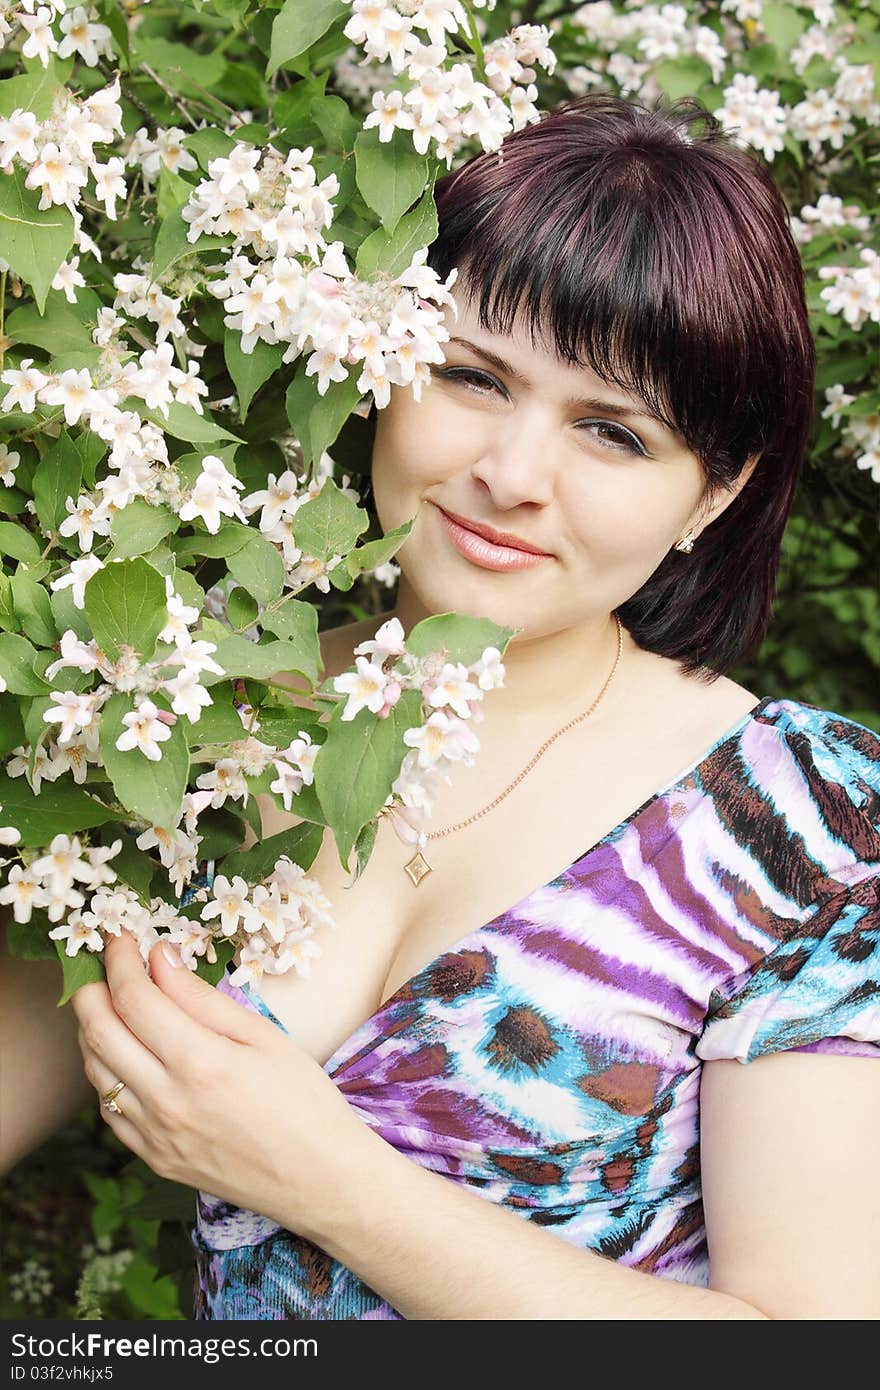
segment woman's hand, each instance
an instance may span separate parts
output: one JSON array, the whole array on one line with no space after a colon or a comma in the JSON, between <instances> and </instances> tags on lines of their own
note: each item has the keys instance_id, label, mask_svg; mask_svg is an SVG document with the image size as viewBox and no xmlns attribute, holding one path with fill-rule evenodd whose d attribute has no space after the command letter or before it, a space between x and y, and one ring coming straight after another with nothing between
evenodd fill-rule
<instances>
[{"instance_id":1,"label":"woman's hand","mask_svg":"<svg viewBox=\"0 0 880 1390\"><path fill-rule=\"evenodd\" d=\"M354 1144L369 1131L316 1061L273 1023L237 1004L181 965L172 965L176 952L157 943L151 954L149 979L134 937L125 931L105 945L106 982L84 984L73 997L86 1075L101 1097L120 1080L126 1083L116 1100L120 1114L101 1108L101 1113L120 1140L162 1177L204 1191L240 1207L257 1211L304 1235L319 1226L323 1210L333 1204L339 1183L357 1174Z\"/></svg>"}]
</instances>

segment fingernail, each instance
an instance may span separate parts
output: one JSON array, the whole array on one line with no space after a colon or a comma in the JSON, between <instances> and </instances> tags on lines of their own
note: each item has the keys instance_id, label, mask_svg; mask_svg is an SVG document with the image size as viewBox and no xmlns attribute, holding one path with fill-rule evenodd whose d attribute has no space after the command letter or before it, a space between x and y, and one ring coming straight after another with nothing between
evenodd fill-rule
<instances>
[{"instance_id":1,"label":"fingernail","mask_svg":"<svg viewBox=\"0 0 880 1390\"><path fill-rule=\"evenodd\" d=\"M179 954L167 945L163 944L161 948L164 956L171 966L178 968L183 964Z\"/></svg>"}]
</instances>

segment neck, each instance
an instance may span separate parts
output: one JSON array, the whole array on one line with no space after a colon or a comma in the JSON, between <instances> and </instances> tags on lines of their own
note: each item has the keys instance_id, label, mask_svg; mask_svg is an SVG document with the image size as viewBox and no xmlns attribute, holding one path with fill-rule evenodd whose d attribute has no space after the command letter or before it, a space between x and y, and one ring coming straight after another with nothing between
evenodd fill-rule
<instances>
[{"instance_id":1,"label":"neck","mask_svg":"<svg viewBox=\"0 0 880 1390\"><path fill-rule=\"evenodd\" d=\"M609 681L595 712L597 717L605 705L614 699L629 664L641 651L623 628L621 657L609 682L618 654L618 626L613 612L592 617L575 627L524 633L511 639L502 657L505 673L503 687L486 692L485 719L487 729L503 730L504 738L514 735L516 730L544 730L546 734L591 706ZM412 592L401 583L395 609L381 620L396 615L407 635L428 613L421 608Z\"/></svg>"}]
</instances>

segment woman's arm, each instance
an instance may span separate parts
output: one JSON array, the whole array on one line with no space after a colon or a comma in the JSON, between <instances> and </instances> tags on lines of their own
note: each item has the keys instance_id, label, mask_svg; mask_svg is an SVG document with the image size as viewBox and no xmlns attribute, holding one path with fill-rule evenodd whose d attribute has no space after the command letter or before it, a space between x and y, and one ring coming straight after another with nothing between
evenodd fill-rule
<instances>
[{"instance_id":1,"label":"woman's arm","mask_svg":"<svg viewBox=\"0 0 880 1390\"><path fill-rule=\"evenodd\" d=\"M48 960L26 960L9 956L6 938L6 911L0 908L0 1073L0 1174L4 1174L56 1130L73 1119L81 1108L96 1098L85 1076L77 1039L78 1023L70 1004L57 1008L62 989L61 964Z\"/></svg>"},{"instance_id":2,"label":"woman's arm","mask_svg":"<svg viewBox=\"0 0 880 1390\"><path fill-rule=\"evenodd\" d=\"M876 1182L880 1151L880 1068L866 1057L781 1053L748 1063L708 1062L702 1068L703 1187L711 1261L710 1289L631 1269L569 1242L405 1157L366 1127L363 1141L349 1157L350 1181L336 1185L333 1205L314 1229L300 1232L350 1268L408 1319L487 1319L684 1320L876 1318L880 1313L880 1191Z\"/></svg>"}]
</instances>

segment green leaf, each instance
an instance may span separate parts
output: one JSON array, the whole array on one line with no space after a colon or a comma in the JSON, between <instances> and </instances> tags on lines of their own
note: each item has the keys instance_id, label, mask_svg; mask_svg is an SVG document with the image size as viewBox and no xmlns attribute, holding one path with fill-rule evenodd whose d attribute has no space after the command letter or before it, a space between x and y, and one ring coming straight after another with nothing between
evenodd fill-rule
<instances>
[{"instance_id":1,"label":"green leaf","mask_svg":"<svg viewBox=\"0 0 880 1390\"><path fill-rule=\"evenodd\" d=\"M311 99L309 106L309 112L321 131L330 150L353 151L356 136L362 124L354 117L346 101L335 95L323 95Z\"/></svg>"},{"instance_id":2,"label":"green leaf","mask_svg":"<svg viewBox=\"0 0 880 1390\"><path fill-rule=\"evenodd\" d=\"M219 82L225 70L225 60L221 53L201 51L188 44L172 42L164 38L144 35L142 30L138 28L133 39L132 58L135 65L144 61L161 75L164 82L176 92L203 99L201 88L211 88Z\"/></svg>"},{"instance_id":3,"label":"green leaf","mask_svg":"<svg viewBox=\"0 0 880 1390\"><path fill-rule=\"evenodd\" d=\"M286 0L275 19L272 28L270 52L267 76L271 77L279 67L302 54L324 35L331 25L344 16L350 17L350 8L340 0L311 0L305 5L302 0Z\"/></svg>"},{"instance_id":4,"label":"green leaf","mask_svg":"<svg viewBox=\"0 0 880 1390\"><path fill-rule=\"evenodd\" d=\"M241 819L226 808L214 809L208 807L199 817L198 832L201 837L199 848L200 859L218 859L240 847L244 838L245 828Z\"/></svg>"},{"instance_id":5,"label":"green leaf","mask_svg":"<svg viewBox=\"0 0 880 1390\"><path fill-rule=\"evenodd\" d=\"M224 683L214 687L212 693L213 704L203 709L200 719L193 725L188 725L187 732L191 745L238 742L246 737L244 726L232 702L234 697L232 683Z\"/></svg>"},{"instance_id":6,"label":"green leaf","mask_svg":"<svg viewBox=\"0 0 880 1390\"><path fill-rule=\"evenodd\" d=\"M503 655L510 640L516 635L517 629L499 625L487 619L470 617L449 612L434 615L416 624L406 638L407 650L420 657L445 648L450 662L459 662L469 665L479 660L485 647L495 647Z\"/></svg>"},{"instance_id":7,"label":"green leaf","mask_svg":"<svg viewBox=\"0 0 880 1390\"><path fill-rule=\"evenodd\" d=\"M215 661L225 669L223 677L206 670L202 676L202 684L208 686L226 678L247 677L258 679L270 678L280 672L299 672L313 682L317 677L317 654L307 644L291 641L275 641L257 644L227 630L218 623L207 621L196 636L216 643L217 650L213 655Z\"/></svg>"},{"instance_id":8,"label":"green leaf","mask_svg":"<svg viewBox=\"0 0 880 1390\"><path fill-rule=\"evenodd\" d=\"M153 283L185 257L229 246L233 243L231 235L220 236L203 234L193 242L188 241L189 224L182 218L181 209L177 208L166 215L156 237L150 274ZM203 135L208 132L196 132Z\"/></svg>"},{"instance_id":9,"label":"green leaf","mask_svg":"<svg viewBox=\"0 0 880 1390\"><path fill-rule=\"evenodd\" d=\"M272 873L278 860L285 855L306 871L312 864L320 848L325 828L308 822L303 823L264 840L248 849L226 856L218 871L228 878L238 874L249 884L258 883Z\"/></svg>"},{"instance_id":10,"label":"green leaf","mask_svg":"<svg viewBox=\"0 0 880 1390\"><path fill-rule=\"evenodd\" d=\"M255 394L280 366L285 349L285 343L269 344L257 339L251 353L244 353L241 348L241 334L227 327L224 340L224 355L227 367L238 394L242 422L246 419L247 411Z\"/></svg>"},{"instance_id":11,"label":"green leaf","mask_svg":"<svg viewBox=\"0 0 880 1390\"><path fill-rule=\"evenodd\" d=\"M111 779L117 797L131 813L142 816L152 824L170 828L177 824L189 769L189 753L184 725L187 721L179 718L171 730L171 737L160 745L162 756L160 761L152 762L137 748L122 751L116 748L117 739L125 731L124 716L135 708L133 698L118 693L108 700L101 712L100 742L104 766ZM157 693L152 698L157 707L168 710L169 704Z\"/></svg>"},{"instance_id":12,"label":"green leaf","mask_svg":"<svg viewBox=\"0 0 880 1390\"><path fill-rule=\"evenodd\" d=\"M306 376L306 357L301 357L298 362L295 376L290 383L285 395L285 407L287 418L301 445L304 460L307 464L315 456L311 444L309 432L309 421L312 411L321 399L317 390L317 375Z\"/></svg>"},{"instance_id":13,"label":"green leaf","mask_svg":"<svg viewBox=\"0 0 880 1390\"><path fill-rule=\"evenodd\" d=\"M40 347L55 357L63 353L94 349L87 318L95 317L100 301L87 290L79 288L77 292L77 306L70 305L60 291L51 291L47 298L45 311L42 315L34 304L26 304L12 311L6 320L6 331L14 343L23 343ZM91 306L94 302L94 314Z\"/></svg>"},{"instance_id":14,"label":"green leaf","mask_svg":"<svg viewBox=\"0 0 880 1390\"><path fill-rule=\"evenodd\" d=\"M204 533L177 539L174 544L175 553L183 562L196 555L212 558L227 558L248 544L255 530L244 523L230 520L222 522L219 530L216 534Z\"/></svg>"},{"instance_id":15,"label":"green leaf","mask_svg":"<svg viewBox=\"0 0 880 1390\"><path fill-rule=\"evenodd\" d=\"M182 144L196 159L203 170L207 172L208 166L214 159L228 156L235 144L234 139L215 127L207 126L188 135L182 140Z\"/></svg>"},{"instance_id":16,"label":"green leaf","mask_svg":"<svg viewBox=\"0 0 880 1390\"><path fill-rule=\"evenodd\" d=\"M0 521L0 553L4 556L29 563L39 561L41 550L36 538L22 526L12 522Z\"/></svg>"},{"instance_id":17,"label":"green leaf","mask_svg":"<svg viewBox=\"0 0 880 1390\"><path fill-rule=\"evenodd\" d=\"M10 579L14 607L22 630L38 646L52 646L59 640L53 619L48 592L43 586L24 571L20 571Z\"/></svg>"},{"instance_id":18,"label":"green leaf","mask_svg":"<svg viewBox=\"0 0 880 1390\"><path fill-rule=\"evenodd\" d=\"M122 824L110 826L110 833L103 832L102 839L107 843L118 837L122 842L122 848L113 858L110 865L122 881L126 883L148 901L150 897L150 886L155 867L155 862L150 855L137 847L135 837L128 833L128 827Z\"/></svg>"},{"instance_id":19,"label":"green leaf","mask_svg":"<svg viewBox=\"0 0 880 1390\"><path fill-rule=\"evenodd\" d=\"M17 958L34 960L43 959L57 960L56 943L48 937L48 933L55 924L50 922L46 913L41 910L33 910L29 923L18 923L13 920L9 921L7 928L7 941L10 955Z\"/></svg>"},{"instance_id":20,"label":"green leaf","mask_svg":"<svg viewBox=\"0 0 880 1390\"><path fill-rule=\"evenodd\" d=\"M406 132L394 131L392 139L384 144L380 141L377 128L359 131L355 143L356 181L361 195L368 206L377 213L386 231L393 232L402 215L421 196L428 178L427 157L418 154Z\"/></svg>"},{"instance_id":21,"label":"green leaf","mask_svg":"<svg viewBox=\"0 0 880 1390\"><path fill-rule=\"evenodd\" d=\"M343 562L348 573L353 579L362 573L374 570L392 558L411 531L415 518L388 532L381 538L367 542L348 553ZM337 571L331 572L331 578Z\"/></svg>"},{"instance_id":22,"label":"green leaf","mask_svg":"<svg viewBox=\"0 0 880 1390\"><path fill-rule=\"evenodd\" d=\"M65 85L71 64L61 62L51 55L47 66L0 82L0 116L10 116L17 107L34 113L41 122L51 117L56 93Z\"/></svg>"},{"instance_id":23,"label":"green leaf","mask_svg":"<svg viewBox=\"0 0 880 1390\"><path fill-rule=\"evenodd\" d=\"M256 599L262 604L267 604L278 598L282 590L285 574L284 562L281 554L269 540L257 531L252 531L247 543L228 558L228 568L234 579Z\"/></svg>"},{"instance_id":24,"label":"green leaf","mask_svg":"<svg viewBox=\"0 0 880 1390\"><path fill-rule=\"evenodd\" d=\"M318 635L318 612L313 604L293 598L287 598L279 608L265 610L260 617L260 623L263 628L279 637L302 644L315 653L315 661L319 661L320 651Z\"/></svg>"},{"instance_id":25,"label":"green leaf","mask_svg":"<svg viewBox=\"0 0 880 1390\"><path fill-rule=\"evenodd\" d=\"M296 546L311 556L327 561L335 554L344 555L355 546L357 539L369 527L369 515L354 500L341 490L331 478L326 478L318 494L298 508L292 520L292 525Z\"/></svg>"},{"instance_id":26,"label":"green leaf","mask_svg":"<svg viewBox=\"0 0 880 1390\"><path fill-rule=\"evenodd\" d=\"M137 498L115 513L111 522L111 537L114 542L113 558L126 558L142 555L152 549L167 535L176 531L180 523L179 518L165 506L153 506L141 498Z\"/></svg>"},{"instance_id":27,"label":"green leaf","mask_svg":"<svg viewBox=\"0 0 880 1390\"><path fill-rule=\"evenodd\" d=\"M39 210L39 194L25 186L25 171L16 164L11 172L0 177L0 242L4 258L19 277L32 287L38 307L42 313L55 274L73 246L74 227L72 215L65 206L54 205L44 211Z\"/></svg>"},{"instance_id":28,"label":"green leaf","mask_svg":"<svg viewBox=\"0 0 880 1390\"><path fill-rule=\"evenodd\" d=\"M16 748L24 744L25 740L24 729L18 702L12 694L8 693L0 693L0 757L5 757Z\"/></svg>"},{"instance_id":29,"label":"green leaf","mask_svg":"<svg viewBox=\"0 0 880 1390\"><path fill-rule=\"evenodd\" d=\"M14 609L11 581L9 577L0 572L0 629L17 632L21 630L21 623Z\"/></svg>"},{"instance_id":30,"label":"green leaf","mask_svg":"<svg viewBox=\"0 0 880 1390\"><path fill-rule=\"evenodd\" d=\"M82 641L90 641L92 634L84 610L76 608L70 587L50 592L50 606L54 622L59 634L69 629L73 630Z\"/></svg>"},{"instance_id":31,"label":"green leaf","mask_svg":"<svg viewBox=\"0 0 880 1390\"><path fill-rule=\"evenodd\" d=\"M259 611L259 606L255 599L243 588L237 586L231 589L227 602L226 613L227 619L234 629L243 629L251 627L256 621Z\"/></svg>"},{"instance_id":32,"label":"green leaf","mask_svg":"<svg viewBox=\"0 0 880 1390\"><path fill-rule=\"evenodd\" d=\"M761 26L769 39L781 53L786 54L795 46L807 27L809 21L799 13L797 8L789 4L781 4L765 3L762 7L760 19Z\"/></svg>"},{"instance_id":33,"label":"green leaf","mask_svg":"<svg viewBox=\"0 0 880 1390\"><path fill-rule=\"evenodd\" d=\"M160 217L164 219L176 209L187 203L194 190L194 185L166 166L161 164L159 171L157 191L157 210Z\"/></svg>"},{"instance_id":34,"label":"green leaf","mask_svg":"<svg viewBox=\"0 0 880 1390\"><path fill-rule=\"evenodd\" d=\"M65 505L67 496L77 502L82 476L82 458L67 430L63 429L57 440L46 450L35 470L33 480L33 491L37 514L44 532L53 532L69 514Z\"/></svg>"},{"instance_id":35,"label":"green leaf","mask_svg":"<svg viewBox=\"0 0 880 1390\"><path fill-rule=\"evenodd\" d=\"M347 380L332 382L325 393L314 406L309 417L308 432L308 456L306 461L319 460L324 452L330 448L361 396L361 392L357 384L363 367L359 364L348 372ZM305 459L306 455L306 443L301 439Z\"/></svg>"},{"instance_id":36,"label":"green leaf","mask_svg":"<svg viewBox=\"0 0 880 1390\"><path fill-rule=\"evenodd\" d=\"M57 1003L58 1008L68 1002L78 989L85 984L100 981L106 978L103 962L103 954L90 951L84 945L72 956L66 955L66 941L56 940L54 944L63 969L63 984L62 993Z\"/></svg>"},{"instance_id":37,"label":"green leaf","mask_svg":"<svg viewBox=\"0 0 880 1390\"><path fill-rule=\"evenodd\" d=\"M197 444L228 440L240 444L242 440L219 425L208 416L199 415L192 407L175 402L169 406L167 419L159 412L145 407L143 401L135 400L125 402L124 409L135 409L142 419L148 419L174 438Z\"/></svg>"},{"instance_id":38,"label":"green leaf","mask_svg":"<svg viewBox=\"0 0 880 1390\"><path fill-rule=\"evenodd\" d=\"M42 795L35 795L23 776L13 779L0 772L0 806L2 806L3 824L11 824L20 830L22 847L46 846L57 833L74 834L106 823L117 818L117 813L94 800L76 785L69 775L41 789Z\"/></svg>"},{"instance_id":39,"label":"green leaf","mask_svg":"<svg viewBox=\"0 0 880 1390\"><path fill-rule=\"evenodd\" d=\"M350 853L364 825L376 815L387 799L408 748L402 739L405 730L422 725L422 696L419 690L406 690L386 718L380 719L364 708L350 721L340 719L346 703L341 701L332 712L327 739L314 761L314 784L318 799L335 839L341 864L347 873Z\"/></svg>"},{"instance_id":40,"label":"green leaf","mask_svg":"<svg viewBox=\"0 0 880 1390\"><path fill-rule=\"evenodd\" d=\"M35 649L27 639L17 634L5 632L0 635L0 675L11 693L19 695L44 695L47 690L46 683L35 674L34 664L37 654Z\"/></svg>"},{"instance_id":41,"label":"green leaf","mask_svg":"<svg viewBox=\"0 0 880 1390\"><path fill-rule=\"evenodd\" d=\"M415 253L433 242L438 234L438 217L432 189L428 189L413 210L401 218L391 235L381 227L367 237L358 250L356 266L358 274L364 278L372 276L379 270L393 277L401 274L411 263Z\"/></svg>"},{"instance_id":42,"label":"green leaf","mask_svg":"<svg viewBox=\"0 0 880 1390\"><path fill-rule=\"evenodd\" d=\"M652 67L652 77L673 101L683 96L696 94L702 86L711 80L713 74L708 64L694 54L689 54L678 58L665 60Z\"/></svg>"},{"instance_id":43,"label":"green leaf","mask_svg":"<svg viewBox=\"0 0 880 1390\"><path fill-rule=\"evenodd\" d=\"M98 646L113 660L118 658L122 646L130 646L144 658L152 656L159 633L168 621L164 578L143 559L137 558L111 564L93 576L85 586L85 610Z\"/></svg>"}]
</instances>

